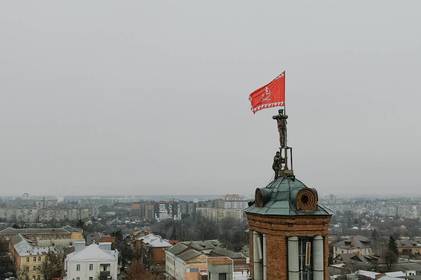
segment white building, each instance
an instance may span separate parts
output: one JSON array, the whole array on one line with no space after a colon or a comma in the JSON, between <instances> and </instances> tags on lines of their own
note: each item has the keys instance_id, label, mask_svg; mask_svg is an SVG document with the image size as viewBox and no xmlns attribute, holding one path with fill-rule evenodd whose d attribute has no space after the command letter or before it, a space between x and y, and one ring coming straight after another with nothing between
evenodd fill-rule
<instances>
[{"instance_id":1,"label":"white building","mask_svg":"<svg viewBox=\"0 0 421 280\"><path fill-rule=\"evenodd\" d=\"M243 209L227 208L214 208L206 207L202 208L198 207L196 210L198 214L210 220L217 222L227 218L232 218L236 220L244 220L244 213Z\"/></svg>"},{"instance_id":2,"label":"white building","mask_svg":"<svg viewBox=\"0 0 421 280\"><path fill-rule=\"evenodd\" d=\"M242 196L238 194L228 194L223 197L223 199L218 201L218 208L231 209L239 209L243 210L248 207L248 199L247 199Z\"/></svg>"},{"instance_id":3,"label":"white building","mask_svg":"<svg viewBox=\"0 0 421 280\"><path fill-rule=\"evenodd\" d=\"M99 244L92 244L86 247L84 244L75 244L75 252L68 255L65 260L65 271L66 273L65 280L89 280L104 279L117 280L118 264L118 250L111 250L111 243L101 243Z\"/></svg>"},{"instance_id":4,"label":"white building","mask_svg":"<svg viewBox=\"0 0 421 280\"><path fill-rule=\"evenodd\" d=\"M198 207L196 210L198 214L210 220L218 222L222 220L227 218L231 218L237 220L244 220L245 216L243 210L248 207L248 200L241 196L237 194L229 194L225 195L223 199L219 199L214 201L214 205L211 207Z\"/></svg>"}]
</instances>

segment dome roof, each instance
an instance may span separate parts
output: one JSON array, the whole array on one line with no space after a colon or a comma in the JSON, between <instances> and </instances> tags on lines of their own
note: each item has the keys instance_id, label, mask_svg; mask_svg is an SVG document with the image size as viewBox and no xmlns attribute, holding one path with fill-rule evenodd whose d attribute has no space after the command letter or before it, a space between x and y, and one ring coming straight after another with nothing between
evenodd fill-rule
<instances>
[{"instance_id":1,"label":"dome roof","mask_svg":"<svg viewBox=\"0 0 421 280\"><path fill-rule=\"evenodd\" d=\"M265 188L257 189L255 199L248 208L244 209L246 213L265 215L286 216L307 216L312 215L321 216L332 215L332 210L318 204L317 192L313 189L307 187L304 183L292 176L284 176L278 178L270 183Z\"/></svg>"}]
</instances>

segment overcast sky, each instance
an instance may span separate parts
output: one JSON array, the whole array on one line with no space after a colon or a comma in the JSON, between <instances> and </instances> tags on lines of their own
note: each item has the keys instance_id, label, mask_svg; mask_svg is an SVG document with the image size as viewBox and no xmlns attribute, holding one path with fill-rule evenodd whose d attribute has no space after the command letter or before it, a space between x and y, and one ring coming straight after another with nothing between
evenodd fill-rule
<instances>
[{"instance_id":1,"label":"overcast sky","mask_svg":"<svg viewBox=\"0 0 421 280\"><path fill-rule=\"evenodd\" d=\"M421 3L417 1L189 1L11 1L0 2L0 195L20 194L24 192L43 195L96 194L214 194L234 193L252 194L256 186L264 186L270 181L272 160L278 144L276 125L271 118L276 108L251 114L248 94L286 69L289 140L294 149L294 164L296 176L323 195L330 193L372 194L399 193L421 193L419 173L421 168L421 69Z\"/></svg>"}]
</instances>

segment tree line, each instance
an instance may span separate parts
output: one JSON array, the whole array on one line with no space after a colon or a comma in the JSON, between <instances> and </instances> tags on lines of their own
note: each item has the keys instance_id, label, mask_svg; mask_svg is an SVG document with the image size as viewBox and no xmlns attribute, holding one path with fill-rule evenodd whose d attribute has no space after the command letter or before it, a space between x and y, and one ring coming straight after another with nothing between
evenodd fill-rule
<instances>
[{"instance_id":1,"label":"tree line","mask_svg":"<svg viewBox=\"0 0 421 280\"><path fill-rule=\"evenodd\" d=\"M233 218L225 218L218 222L206 218L199 215L188 216L179 221L171 220L165 220L154 224L150 227L154 233L158 234L167 239L172 240L184 241L197 240L206 240L217 239L223 243L229 250L240 251L247 242L247 225L245 221L241 221Z\"/></svg>"}]
</instances>

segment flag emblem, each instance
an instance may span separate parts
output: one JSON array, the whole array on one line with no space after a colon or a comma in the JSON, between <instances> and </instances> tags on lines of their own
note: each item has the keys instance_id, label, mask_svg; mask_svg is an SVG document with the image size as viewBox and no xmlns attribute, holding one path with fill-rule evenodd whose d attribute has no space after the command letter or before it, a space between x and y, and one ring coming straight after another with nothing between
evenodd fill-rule
<instances>
[{"instance_id":1,"label":"flag emblem","mask_svg":"<svg viewBox=\"0 0 421 280\"><path fill-rule=\"evenodd\" d=\"M277 77L274 80L251 93L249 97L251 104L251 109L253 113L263 109L279 106L285 106L285 71Z\"/></svg>"}]
</instances>

